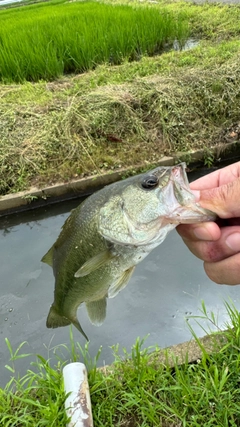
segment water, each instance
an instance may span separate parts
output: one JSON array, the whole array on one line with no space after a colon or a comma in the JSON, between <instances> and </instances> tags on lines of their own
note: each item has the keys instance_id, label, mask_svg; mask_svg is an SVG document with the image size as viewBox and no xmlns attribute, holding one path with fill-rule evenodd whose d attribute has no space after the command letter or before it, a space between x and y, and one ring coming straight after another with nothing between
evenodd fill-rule
<instances>
[{"instance_id":1,"label":"water","mask_svg":"<svg viewBox=\"0 0 240 427\"><path fill-rule=\"evenodd\" d=\"M198 46L199 44L199 40L193 39L194 38L190 38L189 37L182 47L178 40L175 40L173 44L173 49L177 51L184 51L192 49Z\"/></svg>"},{"instance_id":2,"label":"water","mask_svg":"<svg viewBox=\"0 0 240 427\"><path fill-rule=\"evenodd\" d=\"M20 2L23 0L0 0L0 6L11 4Z\"/></svg>"},{"instance_id":3,"label":"water","mask_svg":"<svg viewBox=\"0 0 240 427\"><path fill-rule=\"evenodd\" d=\"M115 298L108 301L107 317L102 327L95 327L89 322L84 306L79 309L78 316L84 330L91 340L89 346L90 354L94 356L102 344L102 350L99 365L110 364L113 359L111 346L118 343L129 350L138 336L143 337L149 334L145 346L156 345L165 347L191 339L187 318L200 314L201 301L204 300L209 312L213 311L218 319L220 328L226 323L227 317L224 301L230 298L239 309L240 287L217 286L205 276L201 261L194 257L184 245L177 233L173 231L162 244L149 255L137 268L128 286ZM49 206L36 210L0 218L0 257L1 261L0 314L0 386L4 385L9 378L9 373L4 366L9 362L9 353L4 339L8 338L14 350L24 341L29 342L23 348L22 353L37 353L47 357L51 356L53 347L64 343L69 345L69 327L50 330L45 327L46 318L53 299L54 280L51 268L39 260L56 239L63 223L72 208L79 204L79 199ZM25 373L31 359L19 359L16 365L17 370L21 375ZM78 331L73 328L74 339L84 345L85 341ZM201 327L191 321L197 334L201 337L205 334Z\"/></svg>"}]
</instances>

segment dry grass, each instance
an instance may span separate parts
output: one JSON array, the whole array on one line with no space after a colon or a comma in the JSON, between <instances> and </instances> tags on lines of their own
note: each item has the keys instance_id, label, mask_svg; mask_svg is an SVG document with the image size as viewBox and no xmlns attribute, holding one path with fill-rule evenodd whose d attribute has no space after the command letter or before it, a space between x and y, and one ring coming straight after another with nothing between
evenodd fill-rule
<instances>
[{"instance_id":1,"label":"dry grass","mask_svg":"<svg viewBox=\"0 0 240 427\"><path fill-rule=\"evenodd\" d=\"M232 141L230 130L239 123L239 89L240 73L239 67L240 55L235 55L233 59L227 61L220 67L211 67L211 71L199 67L178 69L169 76L154 74L150 76L136 79L130 83L104 85L82 92L76 84L77 79L81 80L82 76L69 78L46 84L40 83L35 85L35 99L32 95L32 86L28 86L24 96L18 95L22 87L1 86L0 109L1 120L0 125L0 188L1 194L22 190L33 184L40 185L57 181L64 181L72 178L115 169L124 166L143 164L153 164L163 156L180 151L187 152L191 149L202 148L209 149L218 143ZM233 135L235 139L239 137L236 131Z\"/></svg>"}]
</instances>

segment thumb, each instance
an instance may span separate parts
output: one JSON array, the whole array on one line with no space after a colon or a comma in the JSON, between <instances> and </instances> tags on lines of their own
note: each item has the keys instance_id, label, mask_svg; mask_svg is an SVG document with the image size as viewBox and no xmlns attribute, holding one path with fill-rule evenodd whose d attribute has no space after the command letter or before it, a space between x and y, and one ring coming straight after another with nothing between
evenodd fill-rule
<instances>
[{"instance_id":1,"label":"thumb","mask_svg":"<svg viewBox=\"0 0 240 427\"><path fill-rule=\"evenodd\" d=\"M206 208L214 212L221 218L231 218L240 216L240 178L236 178L238 179L216 188L205 190L200 191L199 200L198 200L202 207Z\"/></svg>"}]
</instances>

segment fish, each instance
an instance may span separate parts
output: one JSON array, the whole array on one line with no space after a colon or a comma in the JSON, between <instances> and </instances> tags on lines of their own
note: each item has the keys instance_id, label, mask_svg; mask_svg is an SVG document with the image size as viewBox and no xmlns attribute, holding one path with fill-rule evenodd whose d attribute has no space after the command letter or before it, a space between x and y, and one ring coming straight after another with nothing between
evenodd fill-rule
<instances>
[{"instance_id":1,"label":"fish","mask_svg":"<svg viewBox=\"0 0 240 427\"><path fill-rule=\"evenodd\" d=\"M98 326L102 324L106 316L107 298L113 298L126 287L136 267L151 251L162 243L169 232L181 223L194 223L215 220L216 215L197 204L189 186L185 162L174 166L160 166L150 171L133 176L106 186L88 197L76 208L72 212L66 220L56 241L41 260L52 267L55 278L54 300L50 308L46 323L47 328L56 328L73 324L88 341L88 338L81 326L77 316L77 311L82 302L86 304L88 316L92 324Z\"/></svg>"}]
</instances>

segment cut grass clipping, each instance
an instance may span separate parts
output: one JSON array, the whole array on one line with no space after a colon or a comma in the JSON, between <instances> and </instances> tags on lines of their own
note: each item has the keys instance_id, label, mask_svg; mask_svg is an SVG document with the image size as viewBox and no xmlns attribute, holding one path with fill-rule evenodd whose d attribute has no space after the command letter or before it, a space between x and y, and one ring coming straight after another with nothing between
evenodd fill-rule
<instances>
[{"instance_id":1,"label":"cut grass clipping","mask_svg":"<svg viewBox=\"0 0 240 427\"><path fill-rule=\"evenodd\" d=\"M136 8L125 5L115 5L98 3L93 1L57 4L39 4L11 10L0 11L0 17L1 21L0 34L1 47L0 52L0 80L4 82L15 82L46 80L51 80L65 73L80 72L92 69L102 63L119 64L124 60L137 60L143 55L153 55L159 53L163 48L164 44L169 43L173 44L176 39L181 46L186 41L189 31L186 16L182 13L171 13L162 8L158 10L150 7Z\"/></svg>"},{"instance_id":2,"label":"cut grass clipping","mask_svg":"<svg viewBox=\"0 0 240 427\"><path fill-rule=\"evenodd\" d=\"M200 358L194 363L188 363L188 356L183 356L180 364L176 356L169 350L161 350L157 348L143 348L145 340L137 339L130 353L124 350L124 357L120 356L118 346L113 347L115 359L114 364L104 369L95 369L100 350L93 360L89 356L87 344L83 349L80 344L74 342L70 331L71 347L69 351L64 344L54 349L54 356L58 361L55 367L41 356L37 356L37 360L22 378L18 378L14 370L14 364L17 359L29 356L22 354L23 343L14 353L8 340L6 340L11 355L11 365L7 367L13 376L4 389L0 389L0 425L6 427L63 427L67 422L64 407L65 398L62 379L62 368L66 362L60 359L59 352L68 350L70 361L81 361L87 366L88 372L94 422L95 427L199 427L236 427L240 425L240 389L239 385L240 345L240 313L231 303L226 303L229 320L224 333L220 331L213 313L208 314L203 302L202 313L197 322L202 324L210 323L216 332L209 337L208 348L202 343L208 340L199 340L190 325L193 336L199 347Z\"/></svg>"}]
</instances>

